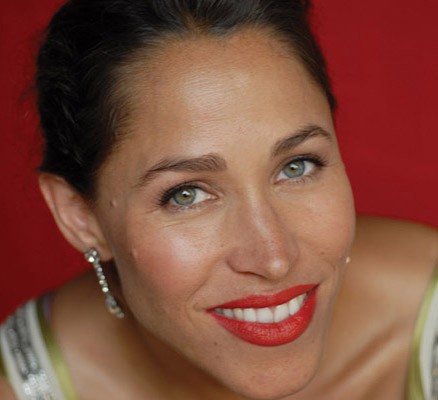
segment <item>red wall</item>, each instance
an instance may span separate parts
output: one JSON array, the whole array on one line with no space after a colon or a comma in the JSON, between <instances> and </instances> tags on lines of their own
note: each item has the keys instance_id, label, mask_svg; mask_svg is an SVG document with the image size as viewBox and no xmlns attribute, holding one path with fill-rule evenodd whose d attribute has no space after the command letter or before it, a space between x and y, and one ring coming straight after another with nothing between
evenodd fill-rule
<instances>
[{"instance_id":1,"label":"red wall","mask_svg":"<svg viewBox=\"0 0 438 400\"><path fill-rule=\"evenodd\" d=\"M438 168L437 164L438 134L435 119L438 114L436 98L438 91L438 26L436 22L438 3L434 0L372 0L362 1L340 0L315 0L315 26L328 59L340 106L337 115L337 123L340 142L353 186L359 212L391 216L429 223L438 227ZM2 126L0 148L0 208L2 269L0 275L0 318L23 300L55 286L86 268L81 255L71 250L58 233L39 195L35 168L38 163L39 142L35 118L23 88L30 85L32 70L32 59L40 31L60 0L22 0L18 2L4 1L0 7L0 74L1 78L0 119Z\"/></svg>"}]
</instances>

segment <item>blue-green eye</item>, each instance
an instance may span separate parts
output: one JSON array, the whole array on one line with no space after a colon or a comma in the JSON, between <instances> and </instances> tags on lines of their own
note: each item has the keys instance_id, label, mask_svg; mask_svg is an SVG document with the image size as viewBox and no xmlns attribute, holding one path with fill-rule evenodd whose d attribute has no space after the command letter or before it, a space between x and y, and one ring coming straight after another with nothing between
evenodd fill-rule
<instances>
[{"instance_id":1,"label":"blue-green eye","mask_svg":"<svg viewBox=\"0 0 438 400\"><path fill-rule=\"evenodd\" d=\"M197 189L193 187L184 187L177 190L177 191L172 194L171 199L172 200L174 204L181 206L189 206L196 202L197 194Z\"/></svg>"},{"instance_id":2,"label":"blue-green eye","mask_svg":"<svg viewBox=\"0 0 438 400\"><path fill-rule=\"evenodd\" d=\"M324 167L325 164L319 159L312 159L298 159L292 160L283 167L279 174L278 179L281 180L293 180L306 177L307 175L311 174L315 167L320 168Z\"/></svg>"},{"instance_id":3,"label":"blue-green eye","mask_svg":"<svg viewBox=\"0 0 438 400\"><path fill-rule=\"evenodd\" d=\"M162 197L160 201L160 205L163 206L167 204L171 205L175 207L181 207L181 208L194 206L207 200L214 198L214 196L198 187L193 185L182 185L171 189L166 192Z\"/></svg>"},{"instance_id":4,"label":"blue-green eye","mask_svg":"<svg viewBox=\"0 0 438 400\"><path fill-rule=\"evenodd\" d=\"M302 176L305 174L307 165L306 166L306 161L302 160L296 160L289 163L283 168L282 172L289 178L297 178Z\"/></svg>"}]
</instances>

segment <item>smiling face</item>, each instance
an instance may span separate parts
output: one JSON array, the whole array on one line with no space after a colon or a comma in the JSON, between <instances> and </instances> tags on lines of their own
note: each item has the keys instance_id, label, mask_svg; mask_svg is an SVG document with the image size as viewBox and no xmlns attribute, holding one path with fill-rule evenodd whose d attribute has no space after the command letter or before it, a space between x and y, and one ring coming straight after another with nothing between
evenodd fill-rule
<instances>
[{"instance_id":1,"label":"smiling face","mask_svg":"<svg viewBox=\"0 0 438 400\"><path fill-rule=\"evenodd\" d=\"M301 390L315 373L336 292L352 239L354 227L353 201L336 141L330 109L322 91L315 85L302 65L275 41L260 33L243 32L225 40L207 38L169 43L146 66L139 61L124 84L130 91L130 110L125 139L104 165L99 176L98 200L94 210L118 269L125 301L144 331L163 342L231 389L252 398L275 398Z\"/></svg>"}]
</instances>

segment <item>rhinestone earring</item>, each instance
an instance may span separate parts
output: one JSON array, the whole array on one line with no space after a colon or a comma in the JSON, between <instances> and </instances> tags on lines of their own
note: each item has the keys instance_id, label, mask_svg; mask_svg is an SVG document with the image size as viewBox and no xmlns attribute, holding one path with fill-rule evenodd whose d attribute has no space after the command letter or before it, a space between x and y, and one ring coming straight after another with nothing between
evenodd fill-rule
<instances>
[{"instance_id":1,"label":"rhinestone earring","mask_svg":"<svg viewBox=\"0 0 438 400\"><path fill-rule=\"evenodd\" d=\"M96 249L92 248L84 253L86 261L92 264L97 276L98 280L101 290L105 296L105 301L107 308L111 314L119 318L124 318L125 315L122 309L118 304L117 301L111 292L109 287L108 282L100 262L100 257L99 253Z\"/></svg>"}]
</instances>

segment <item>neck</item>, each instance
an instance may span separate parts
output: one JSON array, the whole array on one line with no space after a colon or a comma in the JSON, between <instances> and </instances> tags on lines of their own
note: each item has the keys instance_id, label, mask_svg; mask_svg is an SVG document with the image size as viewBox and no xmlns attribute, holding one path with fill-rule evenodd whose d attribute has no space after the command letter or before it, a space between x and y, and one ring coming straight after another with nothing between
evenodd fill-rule
<instances>
[{"instance_id":1,"label":"neck","mask_svg":"<svg viewBox=\"0 0 438 400\"><path fill-rule=\"evenodd\" d=\"M193 364L171 348L169 346L147 332L134 321L130 321L131 331L135 331L137 339L141 337L135 347L140 346L141 350L135 350L133 355L136 357L142 357L145 368L144 372L145 376L144 378L155 384L157 396L156 399L175 400L183 398L193 400L202 400L206 399L217 400L249 400L230 391L214 379L207 373Z\"/></svg>"}]
</instances>

